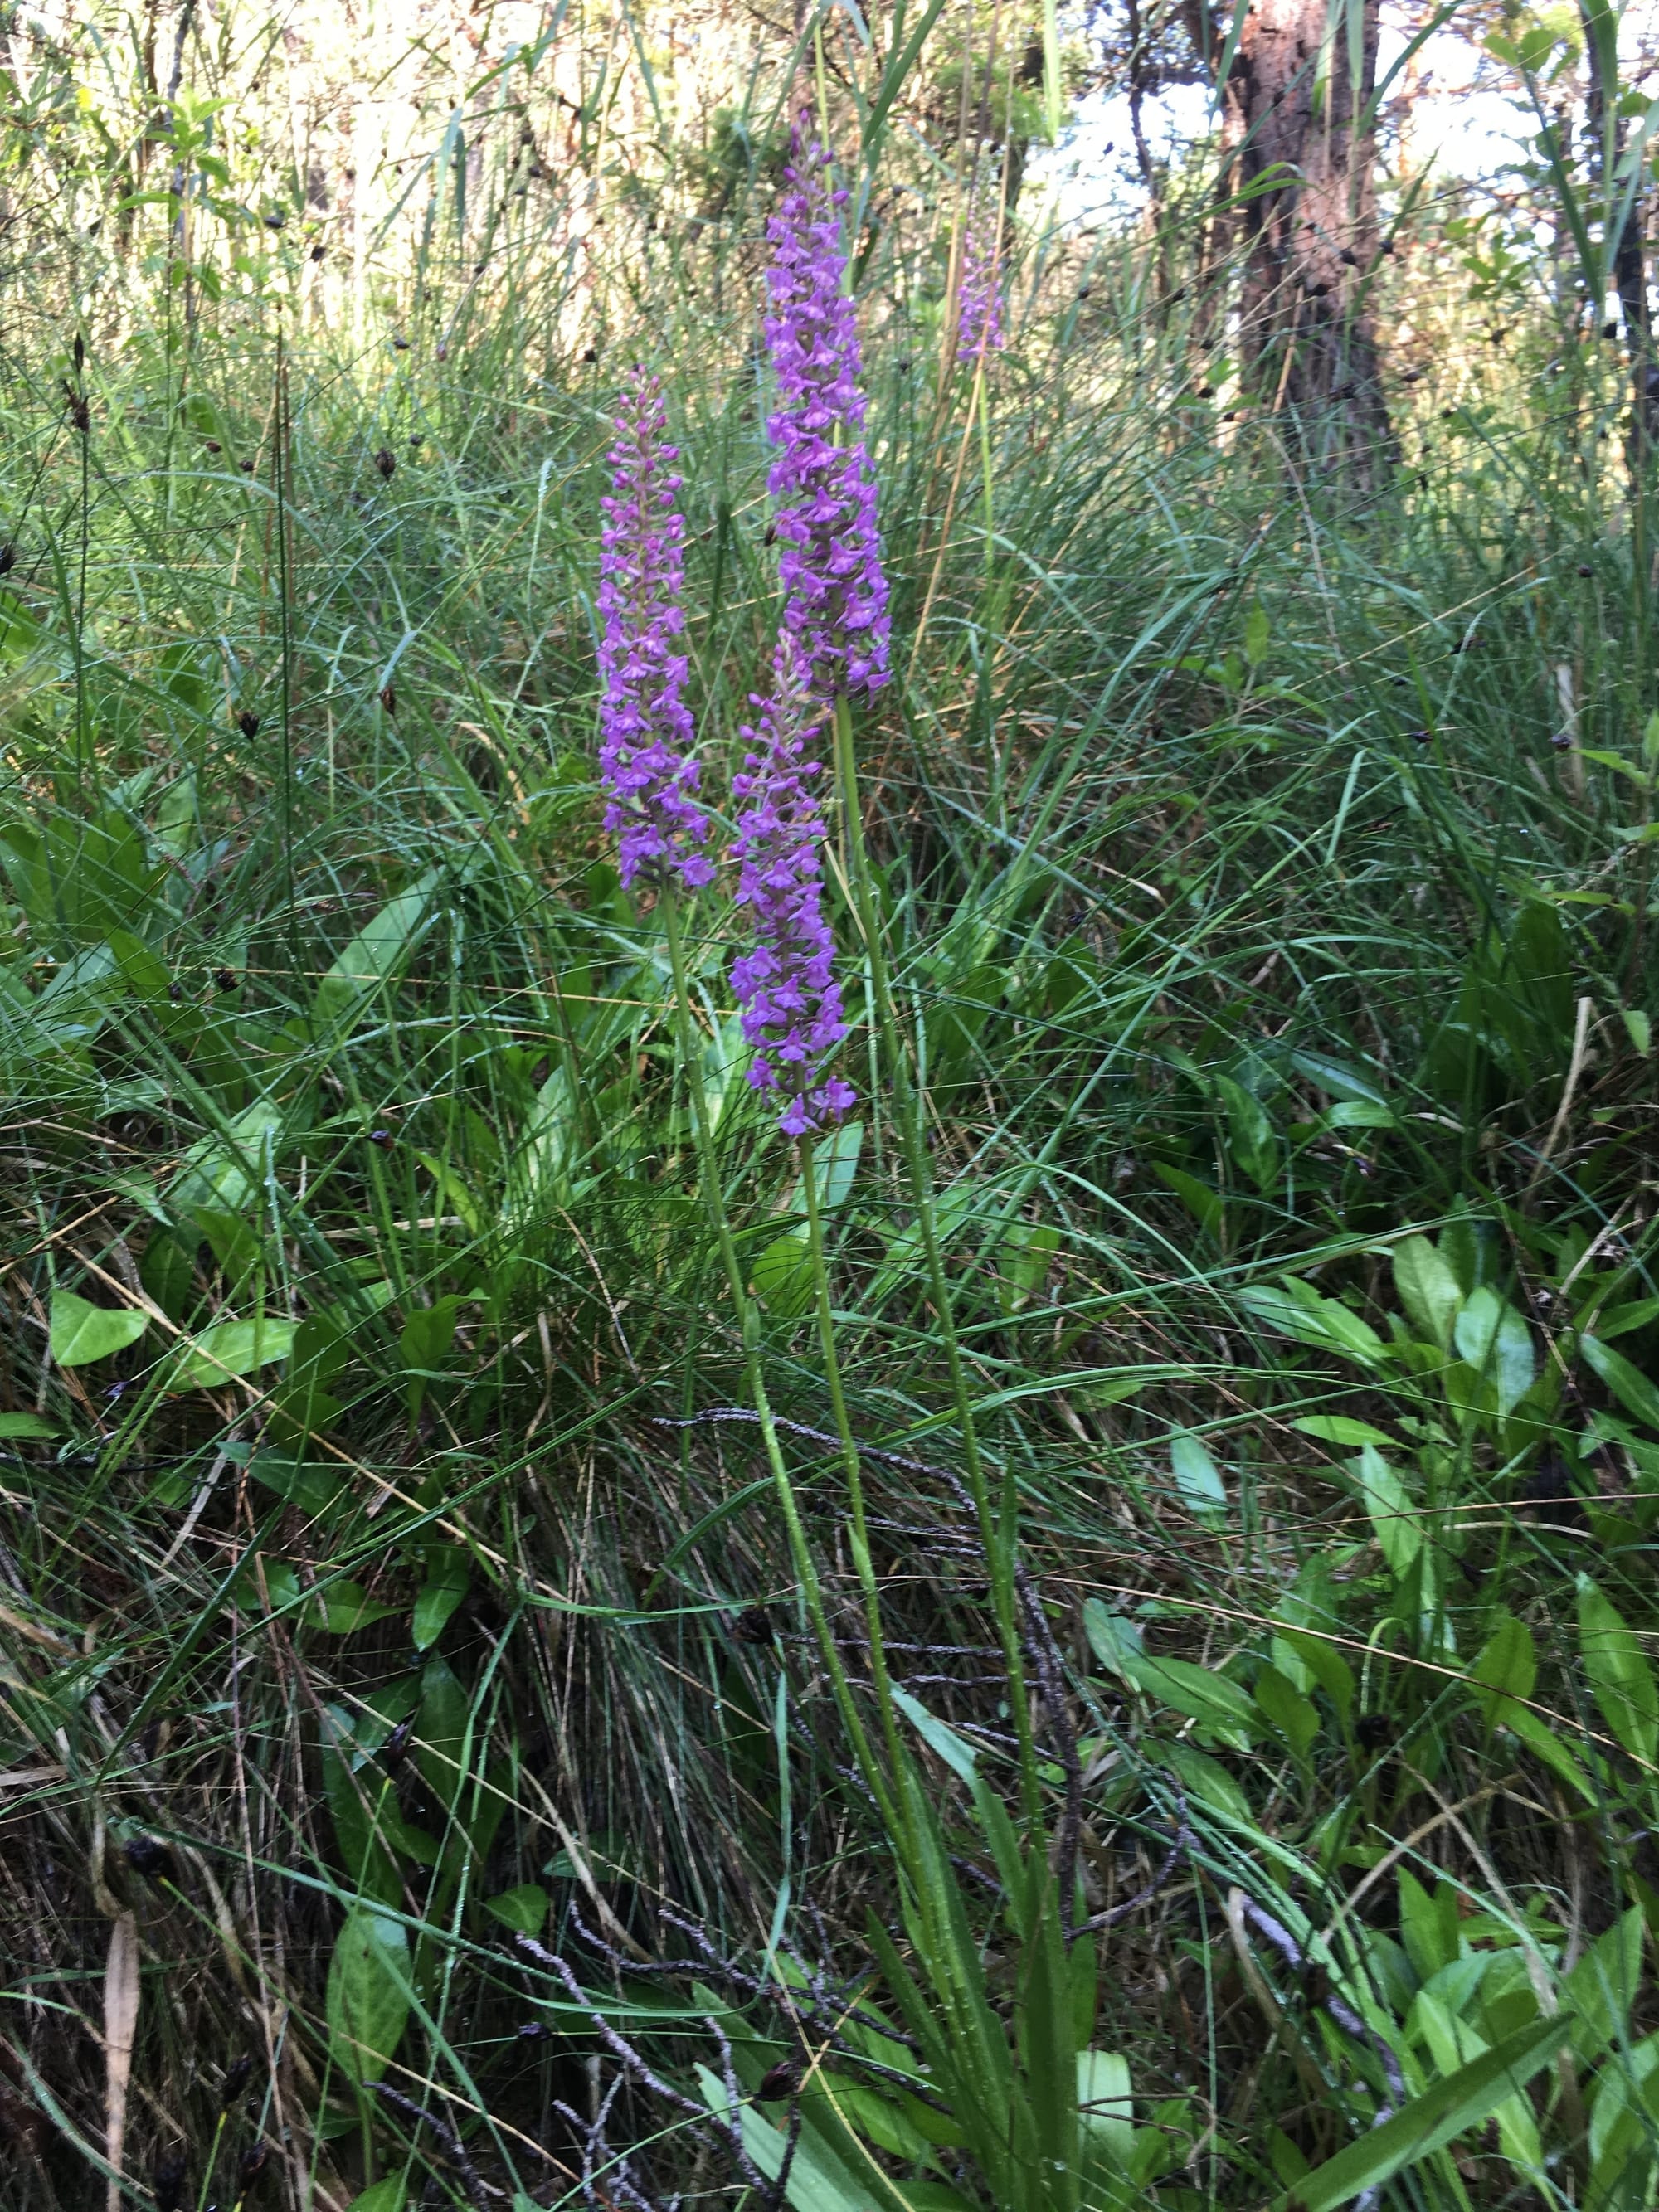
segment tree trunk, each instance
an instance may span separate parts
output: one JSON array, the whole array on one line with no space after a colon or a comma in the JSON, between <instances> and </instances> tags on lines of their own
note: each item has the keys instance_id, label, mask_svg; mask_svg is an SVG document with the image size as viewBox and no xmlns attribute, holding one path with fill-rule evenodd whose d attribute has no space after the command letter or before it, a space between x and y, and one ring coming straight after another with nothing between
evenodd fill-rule
<instances>
[{"instance_id":1,"label":"tree trunk","mask_svg":"<svg viewBox=\"0 0 1659 2212\"><path fill-rule=\"evenodd\" d=\"M1363 0L1358 88L1351 72L1346 11L1333 11L1326 0L1254 0L1244 21L1228 93L1237 96L1243 134L1236 174L1246 198L1239 218L1246 255L1241 304L1241 342L1246 381L1257 404L1290 419L1303 457L1357 492L1376 488L1394 462L1395 448L1379 374L1369 298L1379 256L1374 129L1355 129L1375 90L1379 0Z\"/></svg>"},{"instance_id":2,"label":"tree trunk","mask_svg":"<svg viewBox=\"0 0 1659 2212\"><path fill-rule=\"evenodd\" d=\"M1620 307L1623 334L1632 368L1632 404L1626 446L1627 460L1633 473L1643 470L1659 442L1659 358L1656 353L1646 280L1646 181L1645 170L1614 251L1611 275ZM1587 111L1591 161L1605 202L1617 199L1619 177L1626 150L1626 126L1616 104L1617 85L1610 88L1615 97L1609 129L1608 87L1603 82L1600 51L1589 8L1581 5L1588 66ZM1593 309L1598 323L1606 302L1596 301Z\"/></svg>"}]
</instances>

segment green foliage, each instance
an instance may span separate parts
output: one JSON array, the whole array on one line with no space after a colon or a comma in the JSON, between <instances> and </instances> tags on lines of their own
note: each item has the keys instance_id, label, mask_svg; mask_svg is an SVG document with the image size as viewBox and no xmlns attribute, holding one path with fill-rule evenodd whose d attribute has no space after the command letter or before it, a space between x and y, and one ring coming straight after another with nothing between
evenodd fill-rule
<instances>
[{"instance_id":1,"label":"green foliage","mask_svg":"<svg viewBox=\"0 0 1659 2212\"><path fill-rule=\"evenodd\" d=\"M0 603L0 1060L8 1099L1 1766L46 2093L41 2203L82 2202L102 2068L54 2026L86 2015L111 1900L137 1916L143 2124L220 2147L186 2201L229 2201L257 2125L356 2212L471 2190L453 2141L505 2203L541 2204L580 2164L560 2107L590 2112L619 2062L597 2024L695 2109L664 2104L635 2069L609 2108L611 2148L653 2190L713 2202L745 2150L807 2212L1200 2212L1373 2191L1436 2212L1568 2192L1594 2212L1637 2212L1659 2172L1659 1292L1652 1277L1650 614L1610 372L1528 307L1526 240L1482 217L1435 216L1474 296L1526 324L1498 395L1392 388L1396 430L1456 458L1382 484L1366 511L1239 419L1222 442L1189 397L1208 343L1194 239L1101 234L1086 303L1070 250L1024 241L1010 169L1014 337L979 422L937 377L937 285L954 205L915 134L974 94L916 9L828 58L837 121L891 165L858 210L872 437L900 674L854 732L902 1063L872 1042L872 979L840 845L830 871L860 1115L815 1149L839 1375L867 1497L898 1759L882 1746L800 1167L745 1082L720 885L685 921L691 1044L682 1050L659 901L622 891L592 779L592 597L604 410L622 365L647 345L668 376L691 577L687 640L707 791L723 807L776 613L755 382L756 232L782 140L759 85L631 171L625 117L655 47L549 93L572 178L593 194L582 269L544 252L476 110L447 94L410 204L427 228L419 270L298 309L306 192L218 89L185 97L99 240L76 230L94 422L83 506L58 301L33 293L2 383L8 534L20 550ZM808 1555L898 1809L891 1831L857 1782L744 1388L745 1333L785 1425ZM27 116L62 206L131 157L42 64ZM250 2091L222 2118L216 2076L257 2014L278 2036L279 2112ZM1047 116L1024 56L1005 45L986 118L992 140L1035 141ZM706 1209L691 1107L701 1103L753 1312L734 1316ZM1022 1705L986 1592L1018 1556L1023 1647L1054 1646ZM954 1358L988 1478L993 1559L948 1478L967 1479ZM906 1159L900 1066L917 1085L939 1277ZM1523 67L1567 67L1573 24L1510 26ZM539 63L495 88L520 163ZM86 273L130 217L134 257L100 296Z\"/></svg>"}]
</instances>

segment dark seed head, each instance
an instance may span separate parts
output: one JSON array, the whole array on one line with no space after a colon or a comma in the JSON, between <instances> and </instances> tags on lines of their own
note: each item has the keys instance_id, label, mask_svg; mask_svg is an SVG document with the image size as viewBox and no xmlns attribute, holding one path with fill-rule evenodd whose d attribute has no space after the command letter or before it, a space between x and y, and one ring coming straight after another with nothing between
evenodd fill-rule
<instances>
[{"instance_id":1,"label":"dark seed head","mask_svg":"<svg viewBox=\"0 0 1659 2212\"><path fill-rule=\"evenodd\" d=\"M394 1729L382 1749L381 1757L383 1763L389 1767L396 1767L405 1755L413 1723L412 1715L402 1722Z\"/></svg>"},{"instance_id":2,"label":"dark seed head","mask_svg":"<svg viewBox=\"0 0 1659 2212\"><path fill-rule=\"evenodd\" d=\"M380 706L388 716L395 716L396 708L395 690L389 683L382 688L379 696Z\"/></svg>"},{"instance_id":3,"label":"dark seed head","mask_svg":"<svg viewBox=\"0 0 1659 2212\"><path fill-rule=\"evenodd\" d=\"M266 227L274 231L281 231L285 226L287 217L283 210L271 210L266 214L264 219Z\"/></svg>"},{"instance_id":4,"label":"dark seed head","mask_svg":"<svg viewBox=\"0 0 1659 2212\"><path fill-rule=\"evenodd\" d=\"M733 1626L733 1633L738 1640L752 1645L767 1646L775 1643L776 1632L771 1618L765 1607L755 1606L746 1609L738 1616Z\"/></svg>"},{"instance_id":5,"label":"dark seed head","mask_svg":"<svg viewBox=\"0 0 1659 2212\"><path fill-rule=\"evenodd\" d=\"M596 363L599 358L598 349L594 347L589 346L584 351L582 357L583 361L587 363Z\"/></svg>"},{"instance_id":6,"label":"dark seed head","mask_svg":"<svg viewBox=\"0 0 1659 2212\"><path fill-rule=\"evenodd\" d=\"M386 1128L378 1127L369 1132L369 1140L379 1148L390 1149L395 1141L392 1133Z\"/></svg>"},{"instance_id":7,"label":"dark seed head","mask_svg":"<svg viewBox=\"0 0 1659 2212\"><path fill-rule=\"evenodd\" d=\"M1425 728L1418 728L1408 733L1413 742L1420 744L1426 744L1431 742L1432 733Z\"/></svg>"},{"instance_id":8,"label":"dark seed head","mask_svg":"<svg viewBox=\"0 0 1659 2212\"><path fill-rule=\"evenodd\" d=\"M375 466L384 479L389 480L394 474L397 465L395 457L388 448L381 447L375 455Z\"/></svg>"},{"instance_id":9,"label":"dark seed head","mask_svg":"<svg viewBox=\"0 0 1659 2212\"><path fill-rule=\"evenodd\" d=\"M159 2161L154 2171L154 2186L156 2212L178 2212L183 2198L187 2170L186 2160L182 2153L175 2152L168 2154Z\"/></svg>"},{"instance_id":10,"label":"dark seed head","mask_svg":"<svg viewBox=\"0 0 1659 2212\"><path fill-rule=\"evenodd\" d=\"M1595 573L1591 565L1585 563L1579 563L1577 568L1577 574L1581 578L1591 578Z\"/></svg>"},{"instance_id":11,"label":"dark seed head","mask_svg":"<svg viewBox=\"0 0 1659 2212\"><path fill-rule=\"evenodd\" d=\"M221 2096L222 2106L227 2109L246 2087L252 2073L253 2061L251 2055L245 2053L232 2063L226 2071L222 2085Z\"/></svg>"},{"instance_id":12,"label":"dark seed head","mask_svg":"<svg viewBox=\"0 0 1659 2212\"><path fill-rule=\"evenodd\" d=\"M1573 738L1570 732L1559 731L1552 734L1551 742L1553 749L1559 752L1565 752L1572 749Z\"/></svg>"},{"instance_id":13,"label":"dark seed head","mask_svg":"<svg viewBox=\"0 0 1659 2212\"><path fill-rule=\"evenodd\" d=\"M85 355L85 347L83 337L77 332L73 345L73 356L76 371L78 375L84 367Z\"/></svg>"},{"instance_id":14,"label":"dark seed head","mask_svg":"<svg viewBox=\"0 0 1659 2212\"><path fill-rule=\"evenodd\" d=\"M777 531L775 524L769 524L764 535L764 542L769 547L775 544L777 537Z\"/></svg>"},{"instance_id":15,"label":"dark seed head","mask_svg":"<svg viewBox=\"0 0 1659 2212\"><path fill-rule=\"evenodd\" d=\"M313 246L310 250L310 258L314 263L319 263L325 259L328 250L325 244L319 242Z\"/></svg>"},{"instance_id":16,"label":"dark seed head","mask_svg":"<svg viewBox=\"0 0 1659 2212\"><path fill-rule=\"evenodd\" d=\"M768 2070L759 2083L756 2093L758 2100L768 2102L783 2101L793 2096L799 2088L800 2081L800 2065L798 2057L790 2057L779 2062Z\"/></svg>"},{"instance_id":17,"label":"dark seed head","mask_svg":"<svg viewBox=\"0 0 1659 2212\"><path fill-rule=\"evenodd\" d=\"M1356 1741L1364 1750L1373 1751L1381 1748L1395 1734L1395 1724L1388 1715L1377 1711L1361 1715L1355 1723L1354 1731Z\"/></svg>"},{"instance_id":18,"label":"dark seed head","mask_svg":"<svg viewBox=\"0 0 1659 2212\"><path fill-rule=\"evenodd\" d=\"M204 447L204 451L211 454L218 454L222 449L221 442L214 440L205 440Z\"/></svg>"},{"instance_id":19,"label":"dark seed head","mask_svg":"<svg viewBox=\"0 0 1659 2212\"><path fill-rule=\"evenodd\" d=\"M10 572L15 562L15 555L14 548L9 543L0 544L0 576Z\"/></svg>"},{"instance_id":20,"label":"dark seed head","mask_svg":"<svg viewBox=\"0 0 1659 2212\"><path fill-rule=\"evenodd\" d=\"M251 709L244 708L238 713L237 724L242 735L250 739L256 735L260 726L258 717Z\"/></svg>"},{"instance_id":21,"label":"dark seed head","mask_svg":"<svg viewBox=\"0 0 1659 2212\"><path fill-rule=\"evenodd\" d=\"M140 1835L128 1839L125 1845L125 1855L129 1863L137 1873L148 1878L157 1879L172 1873L173 1868L172 1856L165 1844L150 1836Z\"/></svg>"},{"instance_id":22,"label":"dark seed head","mask_svg":"<svg viewBox=\"0 0 1659 2212\"><path fill-rule=\"evenodd\" d=\"M228 967L221 967L215 970L214 981L219 991L228 993L237 988L238 979L234 971Z\"/></svg>"},{"instance_id":23,"label":"dark seed head","mask_svg":"<svg viewBox=\"0 0 1659 2212\"><path fill-rule=\"evenodd\" d=\"M240 2179L244 2189L257 2180L270 2163L270 2149L269 2145L263 2142L244 2150L239 2163Z\"/></svg>"},{"instance_id":24,"label":"dark seed head","mask_svg":"<svg viewBox=\"0 0 1659 2212\"><path fill-rule=\"evenodd\" d=\"M254 460L251 458L244 458L238 462L238 467L241 472L250 475L254 474L255 465Z\"/></svg>"},{"instance_id":25,"label":"dark seed head","mask_svg":"<svg viewBox=\"0 0 1659 2212\"><path fill-rule=\"evenodd\" d=\"M170 1001L176 1004L183 1000L185 994L183 985L176 980L170 982L168 986L168 997Z\"/></svg>"}]
</instances>

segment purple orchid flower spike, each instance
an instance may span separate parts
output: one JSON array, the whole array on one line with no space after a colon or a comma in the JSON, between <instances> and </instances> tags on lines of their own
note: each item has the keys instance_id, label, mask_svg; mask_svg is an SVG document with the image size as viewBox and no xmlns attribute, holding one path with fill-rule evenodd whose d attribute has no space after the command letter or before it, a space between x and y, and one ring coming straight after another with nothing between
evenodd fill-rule
<instances>
[{"instance_id":1,"label":"purple orchid flower spike","mask_svg":"<svg viewBox=\"0 0 1659 2212\"><path fill-rule=\"evenodd\" d=\"M996 217L993 217L988 234L981 216L970 210L963 232L959 290L957 361L971 364L1003 347L1005 341L1001 319L1000 264Z\"/></svg>"},{"instance_id":2,"label":"purple orchid flower spike","mask_svg":"<svg viewBox=\"0 0 1659 2212\"><path fill-rule=\"evenodd\" d=\"M822 726L823 709L811 696L803 651L793 631L785 629L777 641L773 696L761 705L760 726L742 732L754 747L732 785L735 797L744 803L731 852L740 866L738 903L749 908L755 947L734 962L732 973L744 1035L753 1051L748 1081L756 1088L783 1097L780 1127L787 1135L804 1135L835 1124L855 1100L851 1085L825 1070L825 1061L848 1033L840 990L834 974L834 939L822 910L822 852L825 830L817 788L823 771L812 750Z\"/></svg>"},{"instance_id":3,"label":"purple orchid flower spike","mask_svg":"<svg viewBox=\"0 0 1659 2212\"><path fill-rule=\"evenodd\" d=\"M830 185L828 153L797 126L787 190L768 227L773 255L768 275L770 308L764 327L779 398L767 430L777 453L769 475L785 598L784 624L799 643L810 690L820 700L878 689L890 678L889 591L877 528L875 479L862 433L866 404L859 383L860 357L854 306L842 288L847 264L838 212L848 195Z\"/></svg>"},{"instance_id":4,"label":"purple orchid flower spike","mask_svg":"<svg viewBox=\"0 0 1659 2212\"><path fill-rule=\"evenodd\" d=\"M655 376L637 369L618 409L611 453L612 495L604 501L599 607L602 629L598 657L602 680L600 764L610 798L604 826L618 836L620 878L626 886L640 876L676 872L689 890L712 880L713 866L700 848L707 835L707 821L696 799L700 770L690 753L694 723L682 696L689 662L677 645L683 629L684 523L673 503L680 478L670 471L677 450L664 442L665 414L660 386Z\"/></svg>"}]
</instances>

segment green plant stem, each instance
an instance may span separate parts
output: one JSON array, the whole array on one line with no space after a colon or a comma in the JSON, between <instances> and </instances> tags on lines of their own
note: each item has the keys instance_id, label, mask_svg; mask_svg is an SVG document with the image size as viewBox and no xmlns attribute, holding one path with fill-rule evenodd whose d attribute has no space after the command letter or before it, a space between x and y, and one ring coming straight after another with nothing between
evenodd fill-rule
<instances>
[{"instance_id":1,"label":"green plant stem","mask_svg":"<svg viewBox=\"0 0 1659 2212\"><path fill-rule=\"evenodd\" d=\"M837 1706L860 1766L890 1834L900 1833L897 1814L888 1784L875 1760L830 1626L766 1390L757 1317L748 1294L725 1205L713 1136L697 1073L696 1042L676 890L671 885L662 890L661 905L672 971L678 1041L688 1091L704 1198L721 1256L744 1346L747 1381L801 1589L819 1644Z\"/></svg>"},{"instance_id":2,"label":"green plant stem","mask_svg":"<svg viewBox=\"0 0 1659 2212\"><path fill-rule=\"evenodd\" d=\"M848 1417L836 1340L828 1268L811 1139L805 1134L798 1140L802 1183L805 1194L819 1340L836 1429L841 1442L851 1515L851 1547L864 1600L872 1680L890 1769L896 1778L904 1771L881 1626L879 1592L869 1547L860 1453Z\"/></svg>"},{"instance_id":3,"label":"green plant stem","mask_svg":"<svg viewBox=\"0 0 1659 2212\"><path fill-rule=\"evenodd\" d=\"M952 1304L940 1249L926 1144L922 1096L910 1077L910 1066L901 1041L883 950L860 805L850 703L838 696L834 710L836 760L843 811L851 890L869 964L871 989L894 1098L931 1295L946 1359L951 1393L961 1435L964 1472L979 1524L1019 1748L1023 1802L1028 1820L1035 1822L1041 1812L1041 1791L1015 1603L1013 1563L1018 1498L1012 1469L1005 1478L1000 1505L994 1511L978 1443L966 1370L954 1323Z\"/></svg>"}]
</instances>

